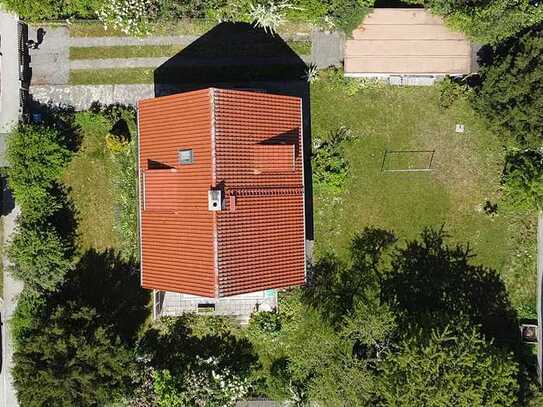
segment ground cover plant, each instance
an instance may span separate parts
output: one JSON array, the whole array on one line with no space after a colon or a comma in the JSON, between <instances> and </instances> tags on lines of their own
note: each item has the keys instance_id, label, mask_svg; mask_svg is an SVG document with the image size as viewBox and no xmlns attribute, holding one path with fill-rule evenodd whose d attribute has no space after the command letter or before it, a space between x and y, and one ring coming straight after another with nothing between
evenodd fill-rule
<instances>
[{"instance_id":1,"label":"ground cover plant","mask_svg":"<svg viewBox=\"0 0 543 407\"><path fill-rule=\"evenodd\" d=\"M338 81L336 73L322 73L320 79L312 84L311 96L313 139L326 140L341 127L348 128L352 136L343 150L349 169L348 181L341 191L330 194L330 189L316 188L315 201L316 247L317 253L336 252L341 256L355 232L367 226L375 226L393 230L399 238L414 238L426 225L438 228L444 226L453 241L468 242L476 256L476 262L499 271L506 282L515 307L525 316L535 316L535 230L536 214L530 209L518 210L513 208L503 199L501 177L505 162L505 139L490 129L486 122L472 109L466 97L456 99L449 108L439 107L440 91L439 87L394 87L368 83L346 84L344 80ZM431 172L382 172L385 150L435 150ZM406 169L412 166L429 165L429 157L421 160L419 154L405 153L405 159L394 164ZM465 124L465 133L455 133L455 124Z\"/></svg>"}]
</instances>

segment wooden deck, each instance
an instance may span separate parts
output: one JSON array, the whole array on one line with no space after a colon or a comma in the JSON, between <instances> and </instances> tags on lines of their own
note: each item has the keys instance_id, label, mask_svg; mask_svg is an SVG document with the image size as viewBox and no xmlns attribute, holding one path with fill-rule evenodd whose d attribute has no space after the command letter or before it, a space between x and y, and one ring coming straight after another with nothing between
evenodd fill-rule
<instances>
[{"instance_id":1,"label":"wooden deck","mask_svg":"<svg viewBox=\"0 0 543 407\"><path fill-rule=\"evenodd\" d=\"M353 32L352 39L347 40L345 46L345 74L350 76L393 75L443 75L450 74L455 75L472 73L472 46L462 33L453 32L445 26L442 19L423 9L374 9L372 13L368 15L360 27Z\"/></svg>"}]
</instances>

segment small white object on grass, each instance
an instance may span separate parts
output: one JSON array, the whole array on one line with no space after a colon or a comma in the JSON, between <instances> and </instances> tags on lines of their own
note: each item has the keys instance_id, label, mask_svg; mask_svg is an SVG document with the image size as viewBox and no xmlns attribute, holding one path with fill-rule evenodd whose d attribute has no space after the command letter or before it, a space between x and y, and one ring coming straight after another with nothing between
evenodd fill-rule
<instances>
[{"instance_id":1,"label":"small white object on grass","mask_svg":"<svg viewBox=\"0 0 543 407\"><path fill-rule=\"evenodd\" d=\"M455 132L460 133L464 133L464 124L456 124L455 128Z\"/></svg>"}]
</instances>

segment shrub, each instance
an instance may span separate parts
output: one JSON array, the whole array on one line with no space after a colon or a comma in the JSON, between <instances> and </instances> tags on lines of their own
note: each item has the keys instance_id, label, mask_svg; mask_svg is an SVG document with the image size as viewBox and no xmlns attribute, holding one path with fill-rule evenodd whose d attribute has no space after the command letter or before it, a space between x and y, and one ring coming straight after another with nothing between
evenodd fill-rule
<instances>
[{"instance_id":1,"label":"shrub","mask_svg":"<svg viewBox=\"0 0 543 407\"><path fill-rule=\"evenodd\" d=\"M93 308L79 306L72 302L54 307L35 320L26 337L22 338L14 354L15 367L13 371L14 382L20 404L26 406L90 406L105 405L118 398L129 379L130 363L129 353L118 338L112 335L109 327L100 324L100 317Z\"/></svg>"},{"instance_id":2,"label":"shrub","mask_svg":"<svg viewBox=\"0 0 543 407\"><path fill-rule=\"evenodd\" d=\"M10 329L17 346L26 340L31 332L35 321L43 317L43 313L45 309L45 299L34 291L25 287L18 297L16 309L9 322Z\"/></svg>"},{"instance_id":3,"label":"shrub","mask_svg":"<svg viewBox=\"0 0 543 407\"><path fill-rule=\"evenodd\" d=\"M125 34L137 36L144 36L150 31L149 23L156 14L156 4L154 0L112 0L105 3L103 7L97 11L98 18L103 22L106 29L111 28L115 30L119 30Z\"/></svg>"},{"instance_id":4,"label":"shrub","mask_svg":"<svg viewBox=\"0 0 543 407\"><path fill-rule=\"evenodd\" d=\"M241 377L227 368L219 366L219 361L212 357L205 359L196 356L195 360L187 370L180 376L174 376L166 369L154 373L154 388L157 398L159 407L232 407L247 395L249 390L249 383L247 378Z\"/></svg>"},{"instance_id":5,"label":"shrub","mask_svg":"<svg viewBox=\"0 0 543 407\"><path fill-rule=\"evenodd\" d=\"M179 1L171 0L159 0L157 4L158 12L158 17L162 19L191 18L195 18L202 19L207 17L208 11L215 9L221 4L220 0L183 0Z\"/></svg>"},{"instance_id":6,"label":"shrub","mask_svg":"<svg viewBox=\"0 0 543 407\"><path fill-rule=\"evenodd\" d=\"M471 99L475 108L481 113L494 125L510 132L521 143L540 146L543 132L543 121L540 116L543 108L543 26L538 26L525 31L517 38L510 39L493 49L487 48L489 55L482 62L480 73L482 84Z\"/></svg>"},{"instance_id":7,"label":"shrub","mask_svg":"<svg viewBox=\"0 0 543 407\"><path fill-rule=\"evenodd\" d=\"M8 179L9 185L15 199L20 206L23 213L27 219L35 219L49 215L59 208L60 204L55 197L55 184L62 174L64 168L70 157L71 153L65 146L65 141L59 132L53 128L34 125L21 125L10 134L7 141Z\"/></svg>"},{"instance_id":8,"label":"shrub","mask_svg":"<svg viewBox=\"0 0 543 407\"><path fill-rule=\"evenodd\" d=\"M434 330L429 338L423 337L413 337L403 341L396 352L389 351L384 361L380 366L379 393L383 400L382 406L405 406L424 405L440 407L451 406L514 406L517 402L517 392L519 388L517 377L519 370L518 366L511 356L499 350L489 343L473 328L464 326L453 328L447 327L441 330Z\"/></svg>"},{"instance_id":9,"label":"shrub","mask_svg":"<svg viewBox=\"0 0 543 407\"><path fill-rule=\"evenodd\" d=\"M457 100L467 98L469 94L472 90L463 80L460 81L451 77L447 77L438 83L439 89L440 90L439 101L438 103L441 108L446 109L450 108Z\"/></svg>"},{"instance_id":10,"label":"shrub","mask_svg":"<svg viewBox=\"0 0 543 407\"><path fill-rule=\"evenodd\" d=\"M349 165L345 157L344 151L345 143L353 137L349 128L344 127L340 127L337 131L333 132L325 142L318 139L315 140L315 146L312 158L312 167L313 180L317 186L327 188L333 191L337 192L343 189L347 179L349 170Z\"/></svg>"},{"instance_id":11,"label":"shrub","mask_svg":"<svg viewBox=\"0 0 543 407\"><path fill-rule=\"evenodd\" d=\"M370 7L373 6L374 0L331 0L327 14L328 19L334 24L332 25L348 35L351 35L352 31L358 27L368 12Z\"/></svg>"},{"instance_id":12,"label":"shrub","mask_svg":"<svg viewBox=\"0 0 543 407\"><path fill-rule=\"evenodd\" d=\"M513 36L524 29L539 23L543 21L543 8L532 0L520 0L516 1L504 0L472 0L468 1L446 0L408 0L413 3L423 4L435 13L446 17L447 23L454 29L462 31L475 41L485 44L495 44L505 39Z\"/></svg>"},{"instance_id":13,"label":"shrub","mask_svg":"<svg viewBox=\"0 0 543 407\"><path fill-rule=\"evenodd\" d=\"M116 226L121 238L121 253L124 259L136 259L139 251L138 224L138 203L137 180L138 176L137 169L137 162L136 147L137 141L134 137L124 151L115 156L118 170L114 180L117 191L116 196L117 204L119 208L119 216Z\"/></svg>"},{"instance_id":14,"label":"shrub","mask_svg":"<svg viewBox=\"0 0 543 407\"><path fill-rule=\"evenodd\" d=\"M295 0L292 4L294 8L287 13L289 19L300 21L311 22L327 29L338 29L344 32L348 35L360 24L368 12L369 8L373 6L375 0L328 0L324 1L314 0Z\"/></svg>"},{"instance_id":15,"label":"shrub","mask_svg":"<svg viewBox=\"0 0 543 407\"><path fill-rule=\"evenodd\" d=\"M62 283L66 274L72 266L71 251L71 243L62 238L52 225L48 224L29 223L23 220L19 224L15 235L8 248L8 255L13 264L10 269L10 273L15 277L22 280L29 288L46 292L55 291Z\"/></svg>"},{"instance_id":16,"label":"shrub","mask_svg":"<svg viewBox=\"0 0 543 407\"><path fill-rule=\"evenodd\" d=\"M128 139L110 133L106 135L105 140L106 146L109 151L114 154L118 154L123 152L128 149Z\"/></svg>"},{"instance_id":17,"label":"shrub","mask_svg":"<svg viewBox=\"0 0 543 407\"><path fill-rule=\"evenodd\" d=\"M37 21L61 19L69 17L74 17L85 18L94 17L96 11L101 5L103 0L76 0L72 1L56 0L47 0L43 1L37 0L2 0L2 4L8 9L18 14L23 19L27 21Z\"/></svg>"},{"instance_id":18,"label":"shrub","mask_svg":"<svg viewBox=\"0 0 543 407\"><path fill-rule=\"evenodd\" d=\"M543 150L524 150L511 152L506 158L506 164L503 172L502 179L503 188L506 199L516 207L520 209L528 210L532 209L543 210Z\"/></svg>"},{"instance_id":19,"label":"shrub","mask_svg":"<svg viewBox=\"0 0 543 407\"><path fill-rule=\"evenodd\" d=\"M251 21L254 21L254 25L272 33L275 33L280 26L285 22L285 11L293 7L285 1L275 2L271 0L266 3L257 3L255 4L251 3L250 8L249 17Z\"/></svg>"}]
</instances>

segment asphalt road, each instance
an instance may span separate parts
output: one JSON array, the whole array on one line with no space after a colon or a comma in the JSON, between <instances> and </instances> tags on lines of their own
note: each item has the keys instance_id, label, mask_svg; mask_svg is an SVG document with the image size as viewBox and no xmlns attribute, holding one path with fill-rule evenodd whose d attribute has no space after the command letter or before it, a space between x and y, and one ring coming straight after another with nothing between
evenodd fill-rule
<instances>
[{"instance_id":1,"label":"asphalt road","mask_svg":"<svg viewBox=\"0 0 543 407\"><path fill-rule=\"evenodd\" d=\"M18 41L17 18L0 10L0 52L2 53L0 63L0 163L4 162L5 135L17 124L19 117L19 91L20 87L19 76ZM8 322L16 306L16 298L22 287L21 283L12 279L5 271L8 265L7 258L3 257L2 261L4 266L4 286L3 295L4 301L2 309L2 364L0 376L0 407L17 407L18 403L12 382L11 370L12 366L12 348ZM2 181L2 195L3 243L8 241L14 229L18 210L14 205L9 192Z\"/></svg>"}]
</instances>

